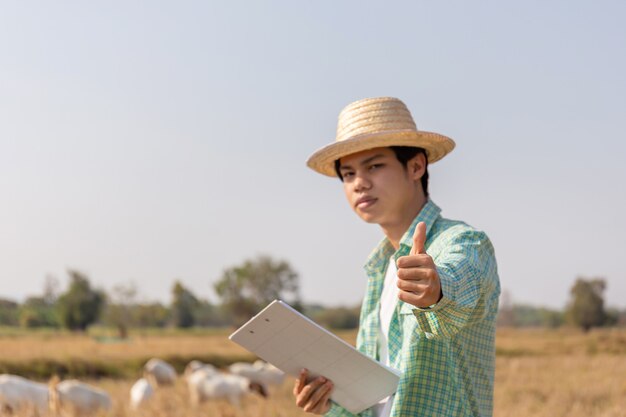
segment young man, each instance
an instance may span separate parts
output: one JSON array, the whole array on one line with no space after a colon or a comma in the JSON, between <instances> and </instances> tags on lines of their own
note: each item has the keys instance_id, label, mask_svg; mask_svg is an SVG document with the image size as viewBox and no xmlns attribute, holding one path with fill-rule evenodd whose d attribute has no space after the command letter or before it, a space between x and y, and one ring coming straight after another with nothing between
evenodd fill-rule
<instances>
[{"instance_id":1,"label":"young man","mask_svg":"<svg viewBox=\"0 0 626 417\"><path fill-rule=\"evenodd\" d=\"M424 416L492 416L495 355L495 323L500 289L494 250L487 236L464 223L443 218L438 207L428 197L428 165L442 158L454 148L454 142L445 136L417 130L410 112L399 99L382 97L357 101L343 109L339 117L336 142L315 152L307 162L309 167L327 176L337 176L341 179L347 200L358 216L367 222L380 225L385 237L364 265L368 278L366 294L362 303L357 348L366 354L401 371L402 375L396 394L363 412L363 416L385 417ZM330 400L333 382L321 377L309 381L307 371L303 370L293 389L297 405L309 413L348 417L352 414Z\"/></svg>"}]
</instances>

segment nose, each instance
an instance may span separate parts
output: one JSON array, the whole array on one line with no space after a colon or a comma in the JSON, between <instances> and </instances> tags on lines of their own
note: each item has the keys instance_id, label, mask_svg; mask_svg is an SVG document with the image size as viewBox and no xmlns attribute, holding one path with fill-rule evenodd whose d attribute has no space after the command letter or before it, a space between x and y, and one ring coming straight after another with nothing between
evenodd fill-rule
<instances>
[{"instance_id":1,"label":"nose","mask_svg":"<svg viewBox=\"0 0 626 417\"><path fill-rule=\"evenodd\" d=\"M354 189L356 192L360 192L368 190L371 188L371 182L365 175L358 173L357 173L354 180L353 185L354 185Z\"/></svg>"}]
</instances>

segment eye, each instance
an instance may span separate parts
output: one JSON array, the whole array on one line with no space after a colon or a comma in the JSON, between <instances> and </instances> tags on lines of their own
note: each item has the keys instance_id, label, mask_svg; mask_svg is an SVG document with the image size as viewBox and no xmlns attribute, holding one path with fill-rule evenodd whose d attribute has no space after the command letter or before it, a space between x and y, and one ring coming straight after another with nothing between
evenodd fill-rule
<instances>
[{"instance_id":1,"label":"eye","mask_svg":"<svg viewBox=\"0 0 626 417\"><path fill-rule=\"evenodd\" d=\"M354 176L354 172L348 171L346 171L342 173L342 176L344 180L352 178Z\"/></svg>"},{"instance_id":2,"label":"eye","mask_svg":"<svg viewBox=\"0 0 626 417\"><path fill-rule=\"evenodd\" d=\"M370 168L368 168L370 172L378 169L384 166L384 164L380 163L376 163L378 164L373 164L368 167Z\"/></svg>"}]
</instances>

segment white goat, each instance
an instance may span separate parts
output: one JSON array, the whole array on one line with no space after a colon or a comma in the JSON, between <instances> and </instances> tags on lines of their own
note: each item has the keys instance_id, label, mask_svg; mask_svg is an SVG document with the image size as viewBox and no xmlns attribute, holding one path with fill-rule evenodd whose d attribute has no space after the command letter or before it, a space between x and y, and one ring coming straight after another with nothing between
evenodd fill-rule
<instances>
[{"instance_id":1,"label":"white goat","mask_svg":"<svg viewBox=\"0 0 626 417\"><path fill-rule=\"evenodd\" d=\"M243 376L254 382L256 382L266 386L269 385L280 385L284 382L285 375L282 371L270 364L263 361L257 361L253 364L245 362L236 362L229 366L229 371L233 374Z\"/></svg>"},{"instance_id":2,"label":"white goat","mask_svg":"<svg viewBox=\"0 0 626 417\"><path fill-rule=\"evenodd\" d=\"M285 373L281 370L273 365L267 362L260 360L254 362L253 366L258 369L262 369L267 379L267 384L281 385L285 379Z\"/></svg>"},{"instance_id":3,"label":"white goat","mask_svg":"<svg viewBox=\"0 0 626 417\"><path fill-rule=\"evenodd\" d=\"M226 399L234 406L239 407L242 396L251 392L255 392L264 397L267 396L265 389L261 384L253 382L246 378L238 375L220 373L208 374L199 370L191 375L188 381L189 385L191 405L196 406L205 400L214 399Z\"/></svg>"},{"instance_id":4,"label":"white goat","mask_svg":"<svg viewBox=\"0 0 626 417\"><path fill-rule=\"evenodd\" d=\"M187 365L184 371L184 376L185 380L188 380L190 376L194 373L199 370L206 370L209 372L216 373L217 371L214 366L210 364L206 364L200 361L196 360L191 360Z\"/></svg>"},{"instance_id":5,"label":"white goat","mask_svg":"<svg viewBox=\"0 0 626 417\"><path fill-rule=\"evenodd\" d=\"M202 367L190 373L189 373L184 377L190 390L193 391L198 384L204 379L212 377L220 374L221 373L214 368L210 367Z\"/></svg>"},{"instance_id":6,"label":"white goat","mask_svg":"<svg viewBox=\"0 0 626 417\"><path fill-rule=\"evenodd\" d=\"M112 407L112 402L108 393L103 390L77 380L67 380L57 383L58 378L51 380L49 391L50 403L50 408L55 415L86 416L93 416L99 413L109 411Z\"/></svg>"},{"instance_id":7,"label":"white goat","mask_svg":"<svg viewBox=\"0 0 626 417\"><path fill-rule=\"evenodd\" d=\"M152 358L145 364L144 369L144 377L148 379L148 380L153 379L155 384L158 386L166 385L170 385L174 384L177 376L175 369L171 365L164 361L156 358Z\"/></svg>"},{"instance_id":8,"label":"white goat","mask_svg":"<svg viewBox=\"0 0 626 417\"><path fill-rule=\"evenodd\" d=\"M19 376L7 374L2 374L0 377L0 415L5 411L9 411L12 413L17 413L21 410L25 410L29 409L35 411L40 415L45 415L48 410L48 388L46 384L35 382Z\"/></svg>"},{"instance_id":9,"label":"white goat","mask_svg":"<svg viewBox=\"0 0 626 417\"><path fill-rule=\"evenodd\" d=\"M141 405L146 403L154 394L154 390L152 386L149 381L145 378L141 378L135 382L131 388L130 393L130 404L132 409L138 409Z\"/></svg>"}]
</instances>

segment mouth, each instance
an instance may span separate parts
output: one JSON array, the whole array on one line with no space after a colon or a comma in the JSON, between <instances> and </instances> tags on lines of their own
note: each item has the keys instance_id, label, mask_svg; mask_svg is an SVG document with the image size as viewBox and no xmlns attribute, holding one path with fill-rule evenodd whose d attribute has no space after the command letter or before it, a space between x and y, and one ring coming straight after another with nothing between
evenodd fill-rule
<instances>
[{"instance_id":1,"label":"mouth","mask_svg":"<svg viewBox=\"0 0 626 417\"><path fill-rule=\"evenodd\" d=\"M365 209L371 206L376 203L377 199L377 198L372 197L368 196L365 196L358 199L355 204L355 208L361 209Z\"/></svg>"}]
</instances>

